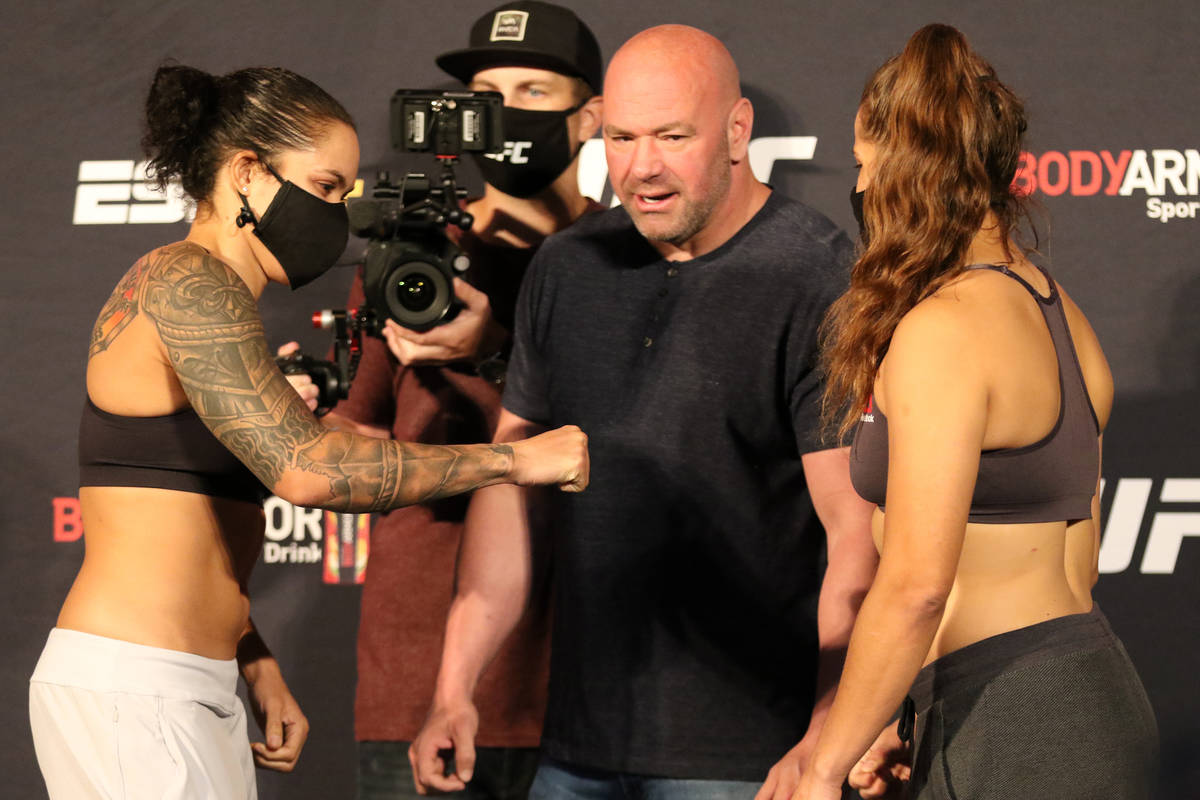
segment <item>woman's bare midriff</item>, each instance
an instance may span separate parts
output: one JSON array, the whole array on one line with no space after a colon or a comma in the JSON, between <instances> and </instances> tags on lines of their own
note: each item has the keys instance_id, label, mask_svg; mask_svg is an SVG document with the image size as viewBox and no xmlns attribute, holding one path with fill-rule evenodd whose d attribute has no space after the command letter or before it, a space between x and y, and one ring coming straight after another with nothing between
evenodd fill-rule
<instances>
[{"instance_id":1,"label":"woman's bare midriff","mask_svg":"<svg viewBox=\"0 0 1200 800\"><path fill-rule=\"evenodd\" d=\"M1066 521L1028 524L968 524L953 586L946 603L944 613L924 664L983 639L1062 616L1089 612L1091 608L1090 587L1080 587L1073 576L1090 570L1092 550L1090 537L1069 534ZM877 549L882 549L885 514L877 508L872 518L872 533Z\"/></svg>"},{"instance_id":2,"label":"woman's bare midriff","mask_svg":"<svg viewBox=\"0 0 1200 800\"><path fill-rule=\"evenodd\" d=\"M161 648L182 651L216 659L232 659L250 616L245 584L262 546L264 523L263 510L256 504L173 490L132 487L82 487L80 493L85 545L84 561L58 617L58 627Z\"/></svg>"}]
</instances>

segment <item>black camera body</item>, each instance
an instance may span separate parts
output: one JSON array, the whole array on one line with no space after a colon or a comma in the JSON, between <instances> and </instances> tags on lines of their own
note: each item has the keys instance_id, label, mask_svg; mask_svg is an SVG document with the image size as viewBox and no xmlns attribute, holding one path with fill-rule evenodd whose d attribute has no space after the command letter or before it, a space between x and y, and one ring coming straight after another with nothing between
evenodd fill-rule
<instances>
[{"instance_id":1,"label":"black camera body","mask_svg":"<svg viewBox=\"0 0 1200 800\"><path fill-rule=\"evenodd\" d=\"M366 304L360 309L319 311L313 315L313 326L335 329L333 360L321 360L298 352L275 359L284 374L308 374L319 389L317 415L327 412L341 399L346 398L360 358L363 333L380 336L387 319L421 332L453 319L458 310L452 279L469 268L469 259L446 235L446 224L469 230L474 219L459 207L467 192L457 186L454 166L462 152L500 153L505 143L501 126L502 94L495 92L453 92L398 90L391 100L391 134L393 147L404 152L431 152L442 166L436 183L422 174L410 173L398 184L391 181L387 172L380 173L371 197L347 200L351 232L368 240L362 274Z\"/></svg>"},{"instance_id":2,"label":"black camera body","mask_svg":"<svg viewBox=\"0 0 1200 800\"><path fill-rule=\"evenodd\" d=\"M386 173L380 173L371 197L348 201L351 231L368 239L362 270L365 300L376 318L370 333L380 335L384 321L390 318L406 328L422 331L451 320L457 311L453 288L453 277L469 269L469 258L445 235L445 224L467 227L473 220L456 206L463 192L449 180L447 185L432 187L425 175L408 173L400 184L392 183ZM448 193L453 199L454 207L448 210L442 207L442 197Z\"/></svg>"},{"instance_id":3,"label":"black camera body","mask_svg":"<svg viewBox=\"0 0 1200 800\"><path fill-rule=\"evenodd\" d=\"M398 184L391 181L387 173L380 174L370 198L354 198L347 202L352 233L368 240L363 269L363 283L366 300L375 315L376 336L388 318L407 328L423 331L453 319L458 309L453 290L453 278L469 269L469 258L445 235L446 224L468 230L474 220L458 206L467 191L458 187L453 167L462 152L500 152L504 144L501 123L502 94L494 92L438 92L399 89L391 100L391 133L393 146L400 151L432 153L442 165L436 182L419 173L410 173Z\"/></svg>"}]
</instances>

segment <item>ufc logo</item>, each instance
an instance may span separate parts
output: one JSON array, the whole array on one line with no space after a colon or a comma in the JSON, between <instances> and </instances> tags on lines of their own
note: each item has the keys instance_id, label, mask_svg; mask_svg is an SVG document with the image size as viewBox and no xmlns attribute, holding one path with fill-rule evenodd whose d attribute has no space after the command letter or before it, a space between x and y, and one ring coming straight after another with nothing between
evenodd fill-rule
<instances>
[{"instance_id":1,"label":"ufc logo","mask_svg":"<svg viewBox=\"0 0 1200 800\"><path fill-rule=\"evenodd\" d=\"M814 156L817 140L816 136L788 136L784 137L762 137L751 140L748 150L749 163L754 176L762 182L769 182L774 166L778 161L811 160ZM582 194L601 199L605 191L608 174L603 139L588 140L583 146L580 157L579 184ZM613 195L611 205L619 205L619 199Z\"/></svg>"}]
</instances>

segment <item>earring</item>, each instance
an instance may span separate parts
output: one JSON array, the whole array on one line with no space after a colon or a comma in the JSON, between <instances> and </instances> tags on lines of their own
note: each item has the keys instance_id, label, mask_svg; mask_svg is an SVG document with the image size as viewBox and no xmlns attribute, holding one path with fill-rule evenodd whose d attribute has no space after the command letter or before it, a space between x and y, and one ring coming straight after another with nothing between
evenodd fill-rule
<instances>
[{"instance_id":1,"label":"earring","mask_svg":"<svg viewBox=\"0 0 1200 800\"><path fill-rule=\"evenodd\" d=\"M242 187L242 192L244 193L248 193L248 189L249 189L248 185Z\"/></svg>"}]
</instances>

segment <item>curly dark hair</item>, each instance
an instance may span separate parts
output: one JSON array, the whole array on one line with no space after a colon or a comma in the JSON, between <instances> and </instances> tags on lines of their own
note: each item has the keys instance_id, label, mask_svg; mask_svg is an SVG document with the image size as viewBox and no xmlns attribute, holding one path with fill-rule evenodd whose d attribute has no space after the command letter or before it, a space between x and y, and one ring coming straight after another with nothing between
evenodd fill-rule
<instances>
[{"instance_id":1,"label":"curly dark hair","mask_svg":"<svg viewBox=\"0 0 1200 800\"><path fill-rule=\"evenodd\" d=\"M240 149L250 149L266 159L283 150L309 147L332 122L342 122L354 128L354 121L344 107L315 83L284 68L246 68L219 77L188 66L167 63L156 71L146 102L145 131L141 145L149 160L147 173L161 188L169 181L178 177L186 194L199 204L207 201L213 189L218 168L229 154Z\"/></svg>"}]
</instances>

